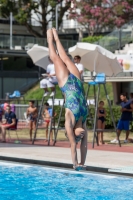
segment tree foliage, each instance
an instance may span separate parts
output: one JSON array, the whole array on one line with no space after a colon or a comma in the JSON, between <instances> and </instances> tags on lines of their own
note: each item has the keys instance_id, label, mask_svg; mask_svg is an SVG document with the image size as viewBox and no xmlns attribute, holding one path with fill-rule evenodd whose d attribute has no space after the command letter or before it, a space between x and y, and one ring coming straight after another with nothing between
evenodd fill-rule
<instances>
[{"instance_id":1,"label":"tree foliage","mask_svg":"<svg viewBox=\"0 0 133 200\"><path fill-rule=\"evenodd\" d=\"M88 30L88 35L92 35L97 32L102 31L100 30L104 27L120 27L127 22L132 19L133 19L133 0L89 0L79 1L73 0L73 7L70 8L70 18L75 19L81 24L87 28Z\"/></svg>"},{"instance_id":2,"label":"tree foliage","mask_svg":"<svg viewBox=\"0 0 133 200\"><path fill-rule=\"evenodd\" d=\"M58 22L59 26L61 25L63 16L65 12L69 9L71 2L71 0L66 0L65 2L65 6L62 6L62 4L63 0L18 0L0 0L1 4L1 15L5 18L9 17L11 11L13 14L13 15L17 21L21 24L25 25L30 33L37 37L45 37L46 35L46 31L50 22L54 22L55 20L55 11L56 5L60 4L60 8L58 12L59 13ZM39 24L40 24L41 28L41 32L35 30L31 22L33 20ZM33 14L34 12L34 16Z\"/></svg>"},{"instance_id":3,"label":"tree foliage","mask_svg":"<svg viewBox=\"0 0 133 200\"><path fill-rule=\"evenodd\" d=\"M103 36L99 36L95 35L97 36L90 36L83 38L82 37L82 42L84 42L93 43L91 44L98 42L102 37L103 39Z\"/></svg>"}]
</instances>

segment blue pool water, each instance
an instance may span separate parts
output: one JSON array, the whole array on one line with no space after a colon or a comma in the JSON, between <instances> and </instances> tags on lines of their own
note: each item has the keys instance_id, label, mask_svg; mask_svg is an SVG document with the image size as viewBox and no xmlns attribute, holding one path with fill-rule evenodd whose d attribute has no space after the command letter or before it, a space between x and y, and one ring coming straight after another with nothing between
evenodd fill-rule
<instances>
[{"instance_id":1,"label":"blue pool water","mask_svg":"<svg viewBox=\"0 0 133 200\"><path fill-rule=\"evenodd\" d=\"M4 163L0 162L0 200L133 200L133 179L129 178L113 176L101 175L96 174L79 172L64 170L53 169L37 166L23 165L8 163L4 162Z\"/></svg>"}]
</instances>

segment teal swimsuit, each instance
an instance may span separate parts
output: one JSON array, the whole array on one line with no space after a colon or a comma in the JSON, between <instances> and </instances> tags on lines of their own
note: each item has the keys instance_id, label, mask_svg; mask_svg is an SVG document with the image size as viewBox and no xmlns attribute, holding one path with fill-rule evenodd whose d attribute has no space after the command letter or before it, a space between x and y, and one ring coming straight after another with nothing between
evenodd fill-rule
<instances>
[{"instance_id":1,"label":"teal swimsuit","mask_svg":"<svg viewBox=\"0 0 133 200\"><path fill-rule=\"evenodd\" d=\"M85 99L83 85L81 81L76 77L72 74L71 73L68 77L68 79L64 86L60 88L63 93L64 93L66 97L65 108L66 108L70 109L73 114L75 118L76 124L81 117L83 117L82 123L84 123L86 120L88 114L87 103Z\"/></svg>"}]
</instances>

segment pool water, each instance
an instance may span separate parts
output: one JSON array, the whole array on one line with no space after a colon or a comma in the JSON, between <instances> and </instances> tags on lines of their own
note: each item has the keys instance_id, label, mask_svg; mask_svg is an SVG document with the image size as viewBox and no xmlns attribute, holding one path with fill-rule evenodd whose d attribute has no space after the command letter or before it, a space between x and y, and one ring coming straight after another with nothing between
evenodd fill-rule
<instances>
[{"instance_id":1,"label":"pool water","mask_svg":"<svg viewBox=\"0 0 133 200\"><path fill-rule=\"evenodd\" d=\"M133 180L132 178L104 175L89 173L78 172L66 170L60 170L52 168L44 168L46 167L28 165L14 164L6 162L0 162L0 200L133 200Z\"/></svg>"}]
</instances>

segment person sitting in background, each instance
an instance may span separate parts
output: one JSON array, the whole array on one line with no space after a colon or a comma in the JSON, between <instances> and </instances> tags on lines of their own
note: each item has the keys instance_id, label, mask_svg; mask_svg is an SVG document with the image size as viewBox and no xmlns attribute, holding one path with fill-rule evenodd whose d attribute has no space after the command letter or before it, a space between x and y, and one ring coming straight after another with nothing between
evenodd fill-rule
<instances>
[{"instance_id":1,"label":"person sitting in background","mask_svg":"<svg viewBox=\"0 0 133 200\"><path fill-rule=\"evenodd\" d=\"M34 101L30 100L32 101L29 101L29 107L27 109L27 116L29 119L29 129L30 139L32 142L32 130L35 130L36 126L36 123L38 114L37 107L34 106Z\"/></svg>"},{"instance_id":2,"label":"person sitting in background","mask_svg":"<svg viewBox=\"0 0 133 200\"><path fill-rule=\"evenodd\" d=\"M124 143L127 143L128 141L129 133L129 129L130 121L132 121L132 117L133 107L132 99L130 100L127 99L126 94L127 93L121 93L120 98L122 102L121 105L122 109L121 107L121 113L122 111L121 117L118 123L117 127L117 131L118 137L110 142L113 143L118 143L118 140L120 136L122 130L125 130L126 132L126 137L124 141Z\"/></svg>"},{"instance_id":3,"label":"person sitting in background","mask_svg":"<svg viewBox=\"0 0 133 200\"><path fill-rule=\"evenodd\" d=\"M99 103L98 111L97 116L98 114L98 129L105 129L105 122L106 112L104 107L103 109L104 104L103 100L102 102L101 100ZM98 137L98 143L99 145L104 144L103 136L103 132L99 132L97 133Z\"/></svg>"},{"instance_id":4,"label":"person sitting in background","mask_svg":"<svg viewBox=\"0 0 133 200\"><path fill-rule=\"evenodd\" d=\"M47 75L48 77L43 79L43 80L40 81L40 88L43 88L44 90L44 96L45 96L49 95L48 87L50 90L51 88L52 93L50 94L51 97L54 96L55 92L55 83L57 83L57 81L55 73L54 65L50 58L49 59L50 63L47 67Z\"/></svg>"},{"instance_id":5,"label":"person sitting in background","mask_svg":"<svg viewBox=\"0 0 133 200\"><path fill-rule=\"evenodd\" d=\"M6 107L9 106L9 103L5 102L3 105L4 112L5 110L6 112Z\"/></svg>"},{"instance_id":6,"label":"person sitting in background","mask_svg":"<svg viewBox=\"0 0 133 200\"><path fill-rule=\"evenodd\" d=\"M44 120L45 124L46 132L46 140L44 141L48 141L48 127L50 122L52 118L52 108L49 107L49 103L46 102L44 105L44 110L42 116ZM50 137L50 142L52 142L53 138L53 133L51 130ZM56 114L56 112L54 115L55 118Z\"/></svg>"},{"instance_id":7,"label":"person sitting in background","mask_svg":"<svg viewBox=\"0 0 133 200\"><path fill-rule=\"evenodd\" d=\"M8 105L7 107L6 105L5 116L5 120L0 126L0 131L2 134L2 142L6 142L6 129L11 128L16 128L16 117L15 113L11 111L11 107Z\"/></svg>"},{"instance_id":8,"label":"person sitting in background","mask_svg":"<svg viewBox=\"0 0 133 200\"><path fill-rule=\"evenodd\" d=\"M79 72L81 76L81 80L83 80L83 78L84 66L80 63L81 59L82 58L78 55L77 55L75 56L74 57L74 61L75 65L79 71Z\"/></svg>"}]
</instances>

